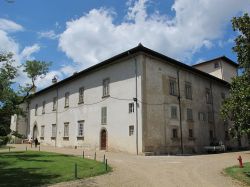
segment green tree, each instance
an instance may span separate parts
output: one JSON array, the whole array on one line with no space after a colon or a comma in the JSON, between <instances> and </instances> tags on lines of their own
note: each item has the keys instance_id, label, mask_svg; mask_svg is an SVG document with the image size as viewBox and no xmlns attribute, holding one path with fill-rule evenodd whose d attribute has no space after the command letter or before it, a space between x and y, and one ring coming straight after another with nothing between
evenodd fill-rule
<instances>
[{"instance_id":1,"label":"green tree","mask_svg":"<svg viewBox=\"0 0 250 187\"><path fill-rule=\"evenodd\" d=\"M17 68L13 64L14 60L12 59L13 55L10 53L6 54L0 53L0 137L6 136L11 132L10 125L11 115L15 114L19 114L23 115L22 111L19 107L20 104L27 101L30 94L30 91L36 87L35 82L39 76L42 78L48 73L50 64L52 63L48 63L40 61L26 61L23 66L23 71L27 73L27 77L31 80L32 83L22 87L18 90L13 90L13 85L15 84L14 79L18 76L17 72ZM13 134L17 134L16 132Z\"/></svg>"},{"instance_id":2,"label":"green tree","mask_svg":"<svg viewBox=\"0 0 250 187\"><path fill-rule=\"evenodd\" d=\"M233 124L229 130L235 139L236 137L238 141L238 146L241 147L241 138L243 134L250 134L250 18L248 14L245 14L241 17L235 17L232 19L232 23L234 31L238 31L240 34L236 37L235 41L235 45L232 50L237 53L237 57L239 65L242 71L241 75L233 79L230 90L229 96L224 102L221 109L221 115L225 120L229 119L229 120L233 121Z\"/></svg>"}]
</instances>

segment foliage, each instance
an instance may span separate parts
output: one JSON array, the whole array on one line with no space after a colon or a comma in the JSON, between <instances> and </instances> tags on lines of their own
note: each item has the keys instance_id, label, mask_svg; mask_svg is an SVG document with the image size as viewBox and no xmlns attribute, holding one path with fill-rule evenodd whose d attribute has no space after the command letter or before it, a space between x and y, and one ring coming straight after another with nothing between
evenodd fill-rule
<instances>
[{"instance_id":1,"label":"foliage","mask_svg":"<svg viewBox=\"0 0 250 187\"><path fill-rule=\"evenodd\" d=\"M250 28L250 18L247 13L241 17L234 17L232 20L233 29L240 32L239 36L235 40L235 45L232 50L237 53L237 56L240 68L242 68L242 74L232 80L229 97L225 100L221 109L221 116L226 120L228 119L234 122L230 130L231 134L238 139L238 144L240 148L242 142L240 141L242 134L250 134Z\"/></svg>"},{"instance_id":2,"label":"foliage","mask_svg":"<svg viewBox=\"0 0 250 187\"><path fill-rule=\"evenodd\" d=\"M224 170L226 174L238 180L247 184L248 185L250 185L250 163L248 162L249 163L244 163L244 167L242 168L238 167L240 166L235 166L227 168Z\"/></svg>"},{"instance_id":3,"label":"foliage","mask_svg":"<svg viewBox=\"0 0 250 187\"><path fill-rule=\"evenodd\" d=\"M0 147L7 144L10 138L9 136L0 136Z\"/></svg>"},{"instance_id":4,"label":"foliage","mask_svg":"<svg viewBox=\"0 0 250 187\"><path fill-rule=\"evenodd\" d=\"M1 186L47 186L50 184L71 180L75 180L74 170L75 164L77 164L78 170L78 178L85 178L94 176L106 173L105 166L103 163L94 160L84 159L80 157L66 155L53 153L33 151L24 151L22 152L12 152L0 153L0 166L1 164L0 176ZM112 170L108 166L108 171Z\"/></svg>"}]
</instances>

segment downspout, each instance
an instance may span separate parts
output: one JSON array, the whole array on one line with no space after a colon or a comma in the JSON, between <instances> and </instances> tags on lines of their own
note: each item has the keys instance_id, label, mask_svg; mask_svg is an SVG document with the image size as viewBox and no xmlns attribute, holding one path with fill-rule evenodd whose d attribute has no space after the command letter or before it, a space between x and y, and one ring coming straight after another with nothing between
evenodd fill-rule
<instances>
[{"instance_id":1,"label":"downspout","mask_svg":"<svg viewBox=\"0 0 250 187\"><path fill-rule=\"evenodd\" d=\"M58 88L57 86L56 93L56 99L57 97L56 106L56 131L55 144L55 148L57 145L57 139L58 125L58 100L59 102L58 95Z\"/></svg>"},{"instance_id":2,"label":"downspout","mask_svg":"<svg viewBox=\"0 0 250 187\"><path fill-rule=\"evenodd\" d=\"M135 73L135 98L133 100L135 101L136 105L136 153L138 156L138 83L137 78L138 74L137 69L137 60L134 56Z\"/></svg>"},{"instance_id":3,"label":"downspout","mask_svg":"<svg viewBox=\"0 0 250 187\"><path fill-rule=\"evenodd\" d=\"M215 129L216 131L215 124L215 120L214 111L213 96L212 82L210 82L211 97L212 112L212 114L213 120L212 118L213 122L213 127L214 135L214 139L216 139L216 133Z\"/></svg>"},{"instance_id":4,"label":"downspout","mask_svg":"<svg viewBox=\"0 0 250 187\"><path fill-rule=\"evenodd\" d=\"M182 124L182 116L181 103L180 88L180 83L179 72L179 68L177 71L178 85L178 99L179 109L180 123L180 134L181 138L180 136L181 140L181 154L185 153L184 152L183 141Z\"/></svg>"}]
</instances>

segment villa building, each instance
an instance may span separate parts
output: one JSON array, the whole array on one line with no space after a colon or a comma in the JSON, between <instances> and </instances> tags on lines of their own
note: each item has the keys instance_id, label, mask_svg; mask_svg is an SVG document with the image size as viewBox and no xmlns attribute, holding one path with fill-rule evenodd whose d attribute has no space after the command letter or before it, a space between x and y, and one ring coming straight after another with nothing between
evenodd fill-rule
<instances>
[{"instance_id":1,"label":"villa building","mask_svg":"<svg viewBox=\"0 0 250 187\"><path fill-rule=\"evenodd\" d=\"M199 153L204 151L204 147L212 143L221 141L227 146L235 147L238 143L231 138L227 130L232 122L224 122L219 114L221 104L228 94L231 78L237 75L237 64L226 57L218 58L192 66L187 65L140 45L136 47L88 68L33 94L28 105L28 118L23 125L26 129L26 135L30 138L37 138L42 145L67 146L129 152L136 154L142 154L148 152L152 152L156 154L186 153ZM243 136L242 145L249 146L247 138Z\"/></svg>"}]
</instances>

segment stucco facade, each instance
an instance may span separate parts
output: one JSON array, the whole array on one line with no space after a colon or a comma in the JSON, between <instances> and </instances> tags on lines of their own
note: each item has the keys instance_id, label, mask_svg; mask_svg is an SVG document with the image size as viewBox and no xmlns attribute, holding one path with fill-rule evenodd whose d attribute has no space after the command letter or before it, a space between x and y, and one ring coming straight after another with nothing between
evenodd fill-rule
<instances>
[{"instance_id":1,"label":"stucco facade","mask_svg":"<svg viewBox=\"0 0 250 187\"><path fill-rule=\"evenodd\" d=\"M29 137L37 138L43 144L58 146L66 146L101 149L116 151L122 151L141 154L147 152L152 152L157 154L180 153L182 149L187 153L204 152L204 147L216 141L221 141L230 146L234 146L235 142L227 136L229 123L225 124L219 115L220 106L229 89L229 83L151 50L140 45L139 46L109 59L38 92L31 97L29 105ZM81 93L80 88L84 88L83 102L79 103ZM247 138L242 138L243 145L248 146ZM108 79L108 92L105 86Z\"/></svg>"}]
</instances>

